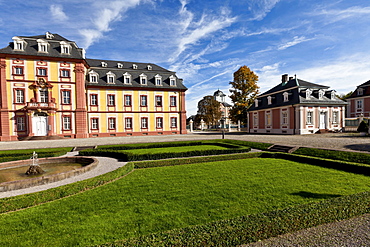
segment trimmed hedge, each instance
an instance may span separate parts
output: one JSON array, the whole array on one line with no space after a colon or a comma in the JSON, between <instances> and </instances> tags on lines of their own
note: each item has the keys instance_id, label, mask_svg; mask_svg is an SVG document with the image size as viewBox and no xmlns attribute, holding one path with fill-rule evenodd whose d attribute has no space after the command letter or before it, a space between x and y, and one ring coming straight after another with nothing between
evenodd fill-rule
<instances>
[{"instance_id":1,"label":"trimmed hedge","mask_svg":"<svg viewBox=\"0 0 370 247\"><path fill-rule=\"evenodd\" d=\"M26 194L13 197L5 198L0 198L0 213L4 213L39 205L40 204L56 200L65 197L69 196L91 189L98 187L123 177L134 170L133 164L126 164L126 165L118 169L108 173L92 178L70 184L54 188L44 191L42 191L30 194Z\"/></svg>"},{"instance_id":2,"label":"trimmed hedge","mask_svg":"<svg viewBox=\"0 0 370 247\"><path fill-rule=\"evenodd\" d=\"M218 155L222 154L241 153L249 152L251 149L245 142L241 141L228 140L227 142L224 140L210 140L206 141L168 142L160 143L140 144L104 146L101 148L93 149L89 149L80 151L80 155L87 156L106 156L116 158L125 161L153 160L184 157L199 156ZM168 147L191 146L200 146L202 145L216 145L224 147L229 149L223 150L201 150L197 150L182 152L171 152L165 149L162 153L150 154L152 153L140 154L135 154L126 150L132 150L136 147L136 149L151 148L164 148Z\"/></svg>"},{"instance_id":3,"label":"trimmed hedge","mask_svg":"<svg viewBox=\"0 0 370 247\"><path fill-rule=\"evenodd\" d=\"M370 164L370 154L355 152L341 151L329 150L325 149L307 148L300 148L295 151L292 153L302 155L318 157L329 159L346 161L366 164Z\"/></svg>"},{"instance_id":4,"label":"trimmed hedge","mask_svg":"<svg viewBox=\"0 0 370 247\"><path fill-rule=\"evenodd\" d=\"M197 157L188 158L170 159L162 160L148 161L144 161L132 162L132 163L136 169L155 167L171 166L180 165L191 164L207 162L223 161L241 159L252 158L256 158L261 157L263 153L259 152L256 152L252 153L245 153L237 154L219 155L215 156Z\"/></svg>"},{"instance_id":5,"label":"trimmed hedge","mask_svg":"<svg viewBox=\"0 0 370 247\"><path fill-rule=\"evenodd\" d=\"M10 150L0 151L0 163L3 162L13 161L17 160L21 160L30 159L34 151L38 154L38 158L53 157L55 157L63 155L67 153L68 152L72 151L72 148L68 147L66 148L56 148L38 149L34 149L14 150Z\"/></svg>"},{"instance_id":6,"label":"trimmed hedge","mask_svg":"<svg viewBox=\"0 0 370 247\"><path fill-rule=\"evenodd\" d=\"M325 200L319 202L300 205L284 209L269 212L238 217L232 219L217 221L202 225L192 226L160 233L156 233L144 236L122 240L111 243L103 244L98 246L234 246L249 243L283 234L308 228L323 224L346 219L370 212L370 192L367 192Z\"/></svg>"},{"instance_id":7,"label":"trimmed hedge","mask_svg":"<svg viewBox=\"0 0 370 247\"><path fill-rule=\"evenodd\" d=\"M221 141L223 141L227 143L231 143L237 145L247 146L255 149L264 150L268 150L268 148L272 146L272 144L266 143L257 142L243 141L237 140L225 139Z\"/></svg>"}]
</instances>

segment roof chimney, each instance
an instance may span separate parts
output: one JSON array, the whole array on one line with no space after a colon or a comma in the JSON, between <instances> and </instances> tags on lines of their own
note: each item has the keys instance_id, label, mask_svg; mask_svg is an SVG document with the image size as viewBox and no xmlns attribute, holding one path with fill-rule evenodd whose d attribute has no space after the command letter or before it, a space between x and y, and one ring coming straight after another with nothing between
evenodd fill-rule
<instances>
[{"instance_id":1,"label":"roof chimney","mask_svg":"<svg viewBox=\"0 0 370 247\"><path fill-rule=\"evenodd\" d=\"M282 77L282 85L285 85L287 83L288 79L288 74L283 74Z\"/></svg>"}]
</instances>

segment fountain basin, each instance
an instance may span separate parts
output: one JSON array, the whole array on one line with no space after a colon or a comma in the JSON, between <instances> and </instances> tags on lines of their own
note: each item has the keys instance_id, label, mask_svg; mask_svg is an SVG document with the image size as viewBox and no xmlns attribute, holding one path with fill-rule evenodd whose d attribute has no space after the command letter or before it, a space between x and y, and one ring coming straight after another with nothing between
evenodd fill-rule
<instances>
[{"instance_id":1,"label":"fountain basin","mask_svg":"<svg viewBox=\"0 0 370 247\"><path fill-rule=\"evenodd\" d=\"M0 183L0 192L2 192L20 189L27 188L35 186L54 182L58 181L78 175L86 172L96 167L98 163L97 159L91 157L75 156L70 157L58 157L38 158L38 164L40 165L50 163L78 163L82 164L82 167L75 169L55 174L48 175L47 173L42 174L42 176L34 177L26 179L6 182ZM15 161L0 163L0 169L6 169L18 167L24 167L26 172L28 166L30 165L30 160L18 160L20 161Z\"/></svg>"}]
</instances>

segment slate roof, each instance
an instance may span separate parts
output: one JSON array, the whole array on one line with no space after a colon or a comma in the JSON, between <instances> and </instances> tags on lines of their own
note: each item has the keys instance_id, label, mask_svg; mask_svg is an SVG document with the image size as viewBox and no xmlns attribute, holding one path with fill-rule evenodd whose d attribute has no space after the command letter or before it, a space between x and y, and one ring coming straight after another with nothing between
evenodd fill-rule
<instances>
[{"instance_id":1,"label":"slate roof","mask_svg":"<svg viewBox=\"0 0 370 247\"><path fill-rule=\"evenodd\" d=\"M278 85L260 95L256 98L258 101L258 107L256 107L254 103L249 109L249 111L266 109L270 108L293 105L299 104L310 105L316 105L320 104L325 105L340 105L342 106L348 104L335 96L331 99L331 95L334 90L328 90L330 87L312 83L298 79L291 79L285 83L281 83ZM306 99L306 90L309 89L313 92L310 97ZM320 99L318 94L319 90L323 90L325 92L324 96ZM288 93L288 101L284 101L284 93ZM272 97L271 98L271 104L268 104L268 96Z\"/></svg>"},{"instance_id":2,"label":"slate roof","mask_svg":"<svg viewBox=\"0 0 370 247\"><path fill-rule=\"evenodd\" d=\"M357 86L356 90L352 93L350 97L349 97L346 99L355 98L361 97L368 96L370 95L370 80L366 82L358 86ZM362 94L358 94L358 89L361 88L363 89L363 93Z\"/></svg>"},{"instance_id":3,"label":"slate roof","mask_svg":"<svg viewBox=\"0 0 370 247\"><path fill-rule=\"evenodd\" d=\"M186 90L187 88L183 85L182 80L177 77L175 72L170 71L159 66L155 64L149 63L143 63L122 61L118 61L95 59L85 59L91 70L99 74L99 78L97 83L93 83L89 82L89 75L87 75L86 80L86 84L89 86L122 87L131 88L147 88L170 89L175 89ZM111 72L115 74L115 83L107 83L107 72ZM126 72L131 75L131 84L124 84L124 75ZM140 75L144 73L147 77L147 85L140 84ZM155 76L158 75L162 77L162 86L155 85ZM171 75L175 76L176 80L176 86L170 86L170 77ZM106 67L102 67L102 62L106 62ZM122 68L118 68L118 64L122 64ZM151 70L148 70L148 65L151 65ZM134 63L137 67L137 69L133 68Z\"/></svg>"},{"instance_id":4,"label":"slate roof","mask_svg":"<svg viewBox=\"0 0 370 247\"><path fill-rule=\"evenodd\" d=\"M66 58L79 59L84 59L84 53L83 49L78 47L74 41L71 41L57 34L52 34L54 38L50 39L46 39L46 35L30 36L16 36L23 39L27 44L25 47L24 51L14 50L14 42L10 42L8 46L0 50L0 54L23 55L28 55L44 57ZM38 52L38 46L37 39L42 39L48 42L49 46L48 53ZM71 49L70 54L62 54L61 51L60 41L65 41L71 45Z\"/></svg>"}]
</instances>

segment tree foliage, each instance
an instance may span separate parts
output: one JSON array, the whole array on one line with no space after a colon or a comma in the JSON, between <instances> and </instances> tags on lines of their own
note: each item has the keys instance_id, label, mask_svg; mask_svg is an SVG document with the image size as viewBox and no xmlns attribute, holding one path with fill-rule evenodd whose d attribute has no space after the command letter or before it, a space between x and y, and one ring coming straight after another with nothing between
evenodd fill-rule
<instances>
[{"instance_id":1,"label":"tree foliage","mask_svg":"<svg viewBox=\"0 0 370 247\"><path fill-rule=\"evenodd\" d=\"M247 112L248 108L252 105L258 93L259 86L257 85L258 77L254 72L244 65L237 70L234 74L234 81L228 83L233 87L230 90L231 94L230 97L233 103L233 106L230 111L230 115L231 119L235 122L239 120L244 123L247 123Z\"/></svg>"},{"instance_id":2,"label":"tree foliage","mask_svg":"<svg viewBox=\"0 0 370 247\"><path fill-rule=\"evenodd\" d=\"M217 100L215 100L213 96L205 96L202 100L198 102L198 114L202 117L204 122L208 125L216 125L218 121L219 121L221 117L220 104Z\"/></svg>"},{"instance_id":3,"label":"tree foliage","mask_svg":"<svg viewBox=\"0 0 370 247\"><path fill-rule=\"evenodd\" d=\"M339 97L337 98L347 101L345 100L353 94L353 91L350 91L350 92L346 94L343 93L335 96Z\"/></svg>"}]
</instances>

